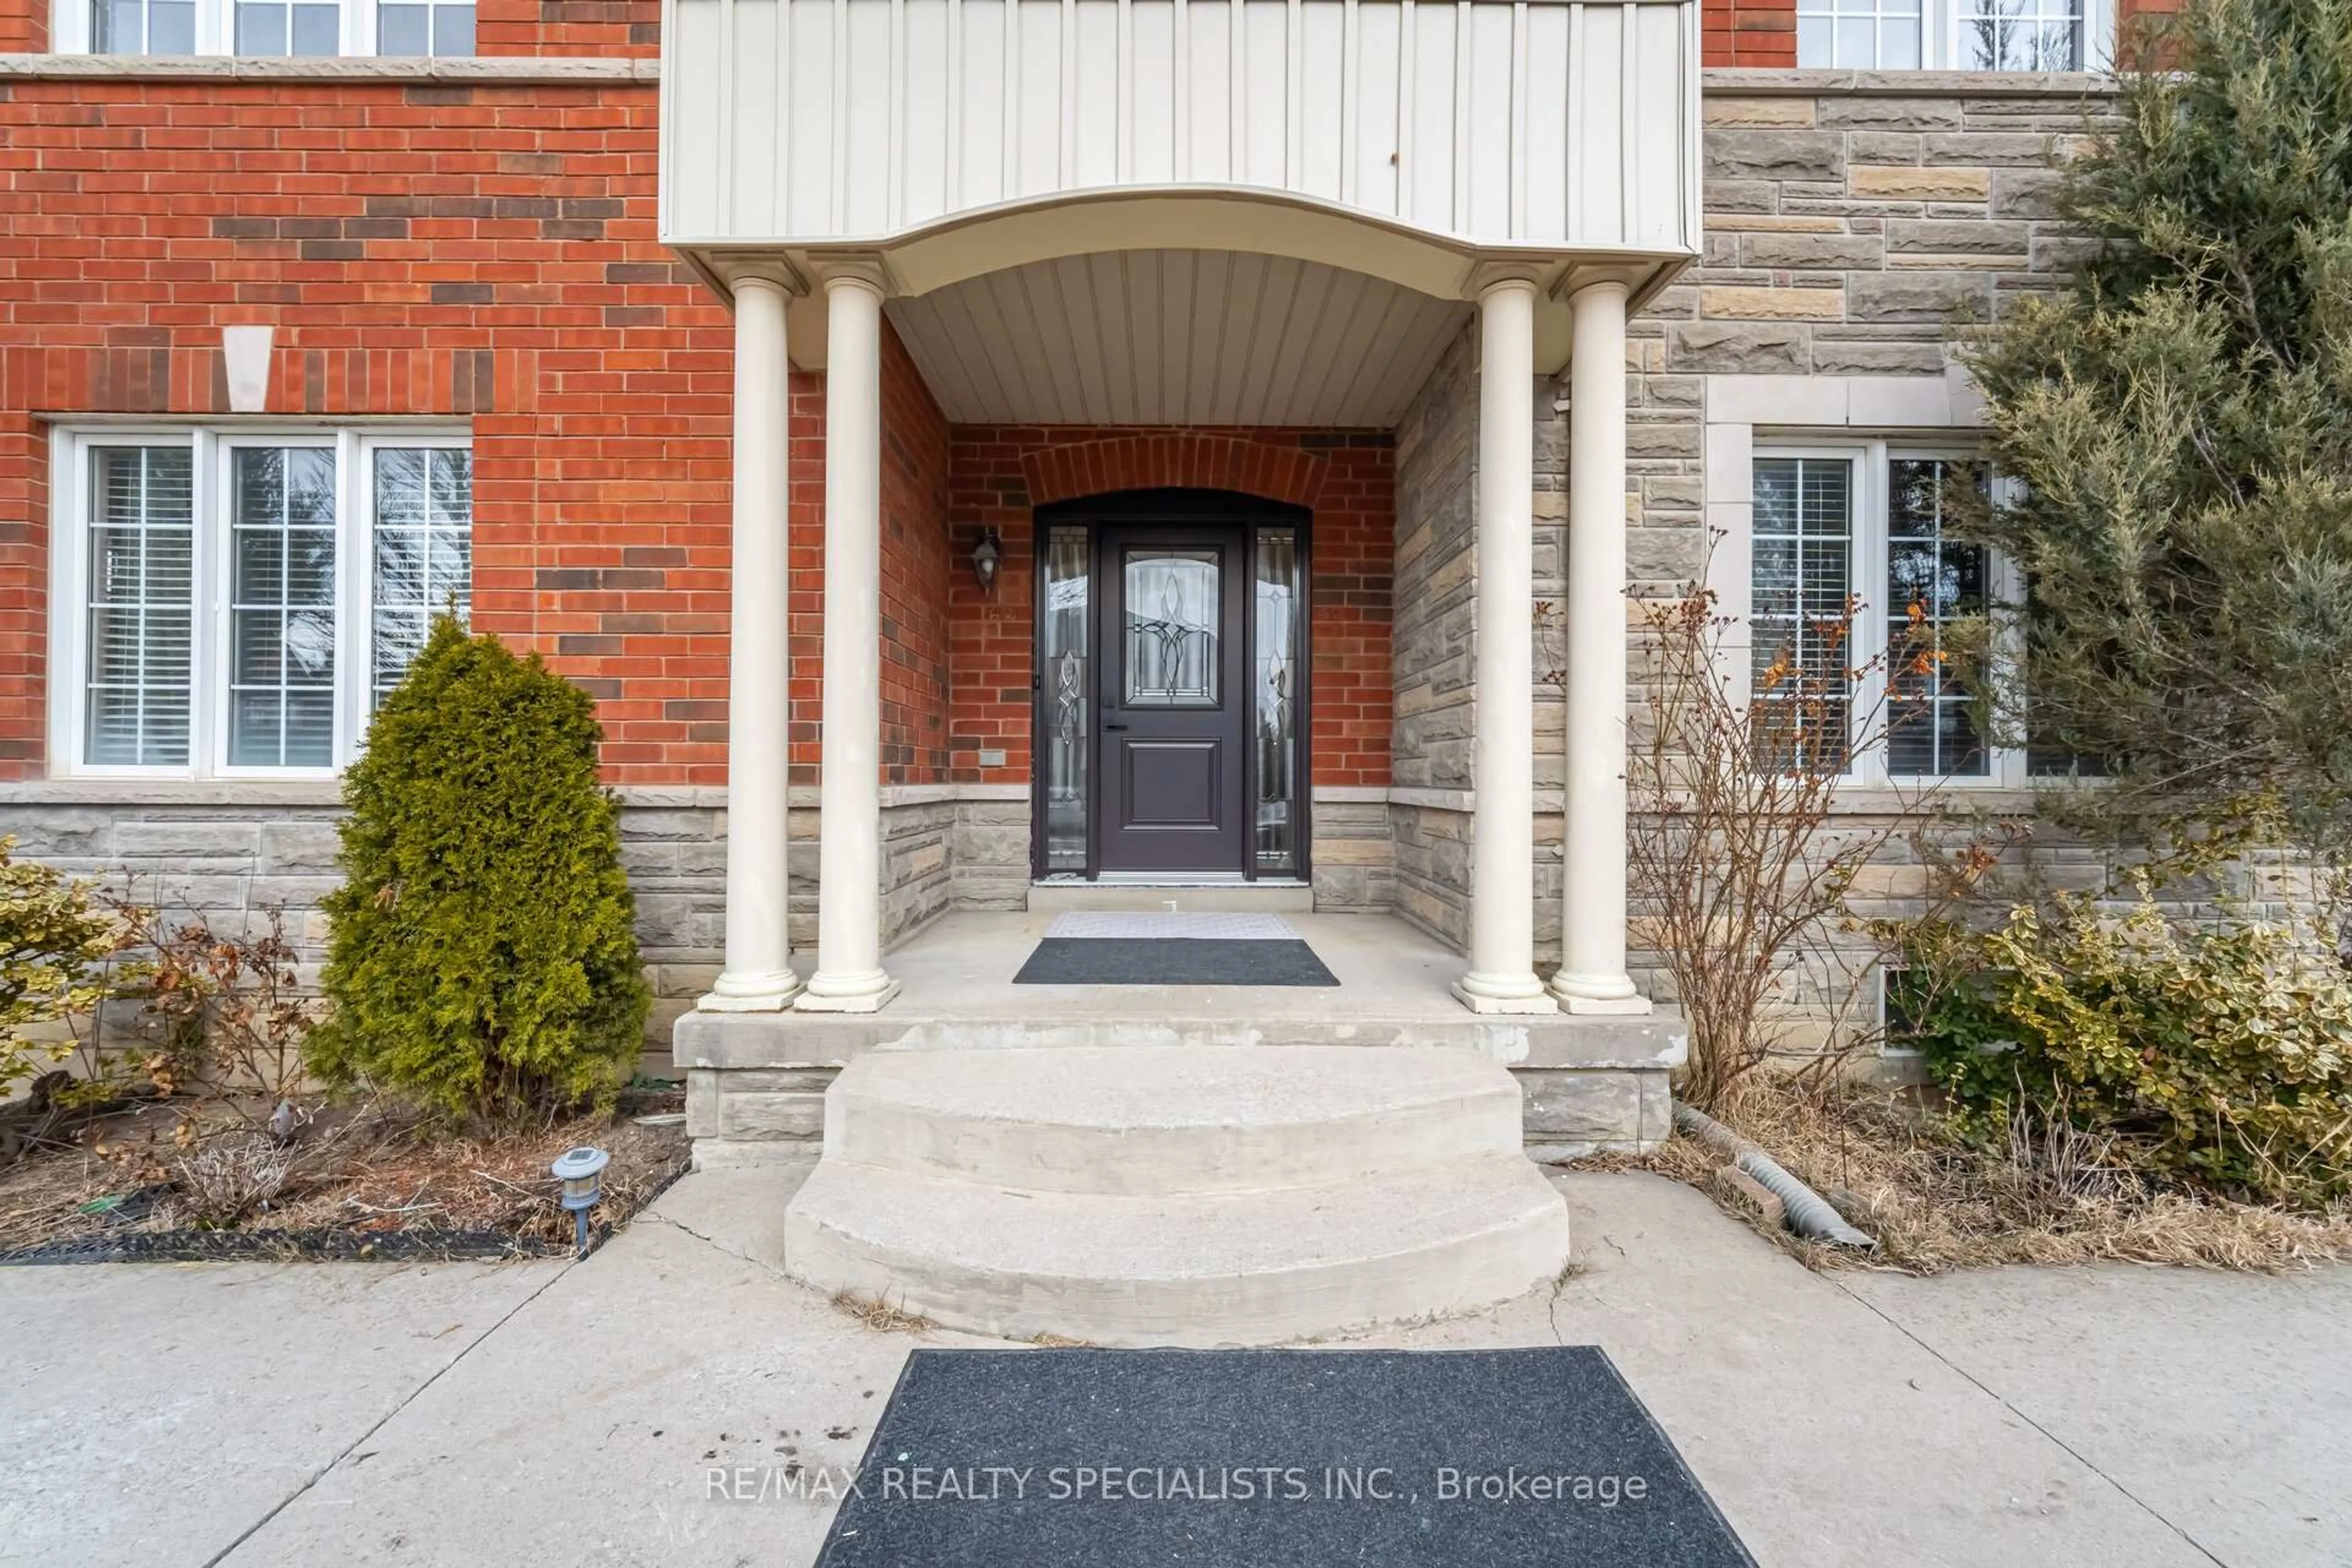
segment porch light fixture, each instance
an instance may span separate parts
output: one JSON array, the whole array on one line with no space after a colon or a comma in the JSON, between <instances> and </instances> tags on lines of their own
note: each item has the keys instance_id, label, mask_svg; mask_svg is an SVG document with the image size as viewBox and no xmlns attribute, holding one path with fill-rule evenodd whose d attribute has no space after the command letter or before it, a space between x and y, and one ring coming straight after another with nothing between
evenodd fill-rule
<instances>
[{"instance_id":1,"label":"porch light fixture","mask_svg":"<svg viewBox=\"0 0 2352 1568\"><path fill-rule=\"evenodd\" d=\"M992 526L984 528L972 553L972 566L977 581L984 593L992 593L1002 556L999 530Z\"/></svg>"},{"instance_id":2,"label":"porch light fixture","mask_svg":"<svg viewBox=\"0 0 2352 1568\"><path fill-rule=\"evenodd\" d=\"M561 1183L561 1205L575 1216L578 1256L584 1258L588 1248L588 1213L601 1199L601 1173L609 1163L610 1154L599 1149L583 1145L568 1150L552 1163L551 1173Z\"/></svg>"}]
</instances>

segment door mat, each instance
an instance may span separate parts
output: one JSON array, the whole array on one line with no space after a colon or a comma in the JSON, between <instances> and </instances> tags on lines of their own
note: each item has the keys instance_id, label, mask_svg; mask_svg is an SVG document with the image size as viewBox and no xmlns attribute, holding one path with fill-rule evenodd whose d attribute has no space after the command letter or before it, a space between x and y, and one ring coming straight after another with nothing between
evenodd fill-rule
<instances>
[{"instance_id":1,"label":"door mat","mask_svg":"<svg viewBox=\"0 0 2352 1568\"><path fill-rule=\"evenodd\" d=\"M1339 982L1286 921L1274 914L1201 911L1065 911L1051 921L1045 936L1013 979L1016 984L1337 986Z\"/></svg>"},{"instance_id":2,"label":"door mat","mask_svg":"<svg viewBox=\"0 0 2352 1568\"><path fill-rule=\"evenodd\" d=\"M1303 940L1110 938L1048 938L1042 941L1014 977L1014 984L1049 985L1336 986L1339 984Z\"/></svg>"},{"instance_id":3,"label":"door mat","mask_svg":"<svg viewBox=\"0 0 2352 1568\"><path fill-rule=\"evenodd\" d=\"M1750 1557L1658 1426L1599 1348L1590 1346L1481 1352L916 1351L908 1360L821 1552L817 1568L903 1568L909 1564L1002 1564L1008 1568L1381 1564L1383 1568L1475 1568L1570 1563L1590 1568L1754 1568Z\"/></svg>"}]
</instances>

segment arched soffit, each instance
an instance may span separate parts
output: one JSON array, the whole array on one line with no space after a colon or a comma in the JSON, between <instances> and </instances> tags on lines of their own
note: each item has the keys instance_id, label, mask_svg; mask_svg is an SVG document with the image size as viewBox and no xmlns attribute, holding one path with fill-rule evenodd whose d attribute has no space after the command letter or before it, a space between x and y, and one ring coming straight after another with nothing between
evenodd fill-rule
<instances>
[{"instance_id":1,"label":"arched soffit","mask_svg":"<svg viewBox=\"0 0 2352 1568\"><path fill-rule=\"evenodd\" d=\"M1538 287L1537 354L1539 369L1563 365L1570 349L1565 293L1586 275L1618 278L1632 285L1637 306L1690 261L1686 253L1503 248L1468 245L1459 239L1313 197L1261 188L1172 186L1060 193L953 216L897 235L830 244L706 252L711 269L722 281L741 271L779 272L801 293L793 307L793 360L806 369L824 364L824 304L818 281L832 266L880 264L893 297L919 297L986 275L1061 258L1108 253L1177 249L1244 252L1313 262L1376 278L1438 300L1470 300L1496 275L1525 275Z\"/></svg>"}]
</instances>

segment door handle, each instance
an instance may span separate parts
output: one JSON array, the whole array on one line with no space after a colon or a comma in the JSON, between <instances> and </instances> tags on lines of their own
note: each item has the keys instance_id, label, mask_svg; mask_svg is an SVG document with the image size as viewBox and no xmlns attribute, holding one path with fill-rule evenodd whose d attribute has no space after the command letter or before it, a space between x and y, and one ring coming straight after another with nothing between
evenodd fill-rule
<instances>
[{"instance_id":1,"label":"door handle","mask_svg":"<svg viewBox=\"0 0 2352 1568\"><path fill-rule=\"evenodd\" d=\"M1127 731L1130 726L1125 721L1104 721L1101 726L1106 731Z\"/></svg>"}]
</instances>

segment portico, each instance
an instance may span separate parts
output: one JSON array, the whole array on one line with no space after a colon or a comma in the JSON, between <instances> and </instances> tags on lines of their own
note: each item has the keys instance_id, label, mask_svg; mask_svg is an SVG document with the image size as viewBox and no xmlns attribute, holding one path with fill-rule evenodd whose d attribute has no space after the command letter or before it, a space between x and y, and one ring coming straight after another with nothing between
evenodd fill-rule
<instances>
[{"instance_id":1,"label":"portico","mask_svg":"<svg viewBox=\"0 0 2352 1568\"><path fill-rule=\"evenodd\" d=\"M1289 505L1296 579L1276 585L1268 545L1217 552L1213 533L1137 530L1135 470L1074 479L1067 524L1003 530L1006 584L1093 606L1082 654L1048 671L1056 616L1028 616L1026 683L1038 697L1009 747L980 744L940 786L1032 817L1026 879L1297 882L1313 888L1321 814L1367 819L1399 786L1322 743L1351 708L1318 691L1341 588L1281 466L1223 451L1254 428L1393 429L1419 398L1472 397L1475 434L1460 455L1474 543L1449 576L1464 584L1462 668L1432 684L1468 697L1459 735L1427 741L1398 705L1399 750L1467 744L1433 770L1465 850L1444 892L1459 921L1402 910L1464 950L1454 997L1484 1015L1646 1010L1626 965L1624 757L1625 320L1696 247L1695 9L1676 3L1412 5L943 0L673 0L666 34L663 233L733 304L736 344L726 966L700 1005L707 1012L873 1012L898 994L885 951L885 672L901 660L884 607L887 339L950 428L1090 426L1097 462L1118 426L1162 433L1152 492L1231 498L1257 541ZM1561 956L1549 980L1538 972L1536 667L1533 391L1568 370ZM791 955L793 770L814 750L819 803L814 966ZM795 573L792 496L818 478L795 472L794 375L821 388L822 577ZM821 600L822 697L814 745L795 737L793 604ZM1208 664L1139 698L1137 626L1148 618L1171 661L1215 647L1235 656L1230 702ZM1129 731L1151 695L1165 707L1230 707L1244 728L1214 736L1168 719L1145 752ZM1055 734L1048 677L1082 667L1089 682L1125 669L1125 709L1090 684L1069 732ZM1195 625L1188 594L1255 594L1252 615ZM1117 490L1141 556L1099 554ZM1049 854L1048 793L1081 819ZM1214 835L1141 831L1195 820L1249 847L1234 859ZM1460 389L1433 380L1465 332ZM1158 595L1146 617L1111 589ZM1064 560L1087 527L1084 579ZM1293 594L1296 631L1265 606Z\"/></svg>"}]
</instances>

